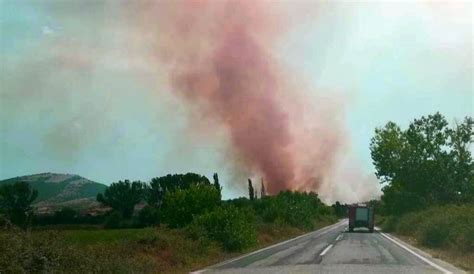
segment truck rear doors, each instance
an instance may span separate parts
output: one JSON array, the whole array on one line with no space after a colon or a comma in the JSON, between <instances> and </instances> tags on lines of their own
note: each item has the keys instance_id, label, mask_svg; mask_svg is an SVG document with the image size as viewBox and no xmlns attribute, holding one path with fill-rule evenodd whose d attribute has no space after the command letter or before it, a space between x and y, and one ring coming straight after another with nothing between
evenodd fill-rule
<instances>
[{"instance_id":1,"label":"truck rear doors","mask_svg":"<svg viewBox=\"0 0 474 274\"><path fill-rule=\"evenodd\" d=\"M370 232L373 232L374 226L374 212L373 208L365 205L359 205L361 204L357 205L352 205L348 207L349 227L349 231L352 231L351 232L356 228L363 227L368 228Z\"/></svg>"}]
</instances>

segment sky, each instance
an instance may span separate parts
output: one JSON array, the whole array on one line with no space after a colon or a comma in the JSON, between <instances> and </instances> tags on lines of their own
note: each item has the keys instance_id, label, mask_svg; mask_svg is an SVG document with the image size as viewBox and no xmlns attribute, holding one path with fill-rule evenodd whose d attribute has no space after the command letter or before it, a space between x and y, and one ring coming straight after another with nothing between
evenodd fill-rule
<instances>
[{"instance_id":1,"label":"sky","mask_svg":"<svg viewBox=\"0 0 474 274\"><path fill-rule=\"evenodd\" d=\"M168 38L167 25L175 22L153 18L166 15L149 12L145 5L133 5L131 1L20 1L0 0L0 179L43 172L72 173L106 184L122 179L145 180L170 173L195 172L211 177L217 171L224 188L224 199L244 195L247 176L259 180L261 174L248 164L245 157L237 155L229 128L207 117L212 110L200 103L193 103L174 91L177 87L170 83L165 63L150 60L171 58L184 52L160 46L180 37ZM413 119L439 111L452 123L474 113L473 46L473 3L468 1L444 1L436 2L402 1L379 2L339 1L324 2L312 1L283 2L277 9L277 2L262 2L263 11L284 9L287 18L278 22L283 25L281 33L261 40L266 54L282 67L281 73L294 89L302 89L298 94L304 113L313 113L305 103L318 110L313 114L304 116L306 121L325 122L324 129L337 127L344 140L324 181L316 190L328 201L340 200L353 201L375 197L380 194L380 186L375 178L368 145L375 129L392 120L405 128ZM208 39L196 33L198 41ZM202 12L196 16L214 16ZM319 147L304 147L308 151Z\"/></svg>"}]
</instances>

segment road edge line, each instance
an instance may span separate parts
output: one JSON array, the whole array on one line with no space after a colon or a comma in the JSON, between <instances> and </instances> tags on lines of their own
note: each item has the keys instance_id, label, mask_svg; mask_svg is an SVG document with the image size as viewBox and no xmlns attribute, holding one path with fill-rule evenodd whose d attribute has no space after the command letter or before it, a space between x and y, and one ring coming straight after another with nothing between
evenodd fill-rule
<instances>
[{"instance_id":1,"label":"road edge line","mask_svg":"<svg viewBox=\"0 0 474 274\"><path fill-rule=\"evenodd\" d=\"M212 268L215 268L235 261L255 254L266 250L272 248L279 246L298 239L309 235L312 234L320 232L321 234L318 235L323 235L328 232L334 228L339 226L348 219L343 219L338 222L328 226L324 227L321 228L315 231L309 232L299 236L274 244L273 245L262 248L247 254L242 255L238 257L227 260L223 262L212 265L202 269L190 272L192 274L199 274L209 270Z\"/></svg>"},{"instance_id":2,"label":"road edge line","mask_svg":"<svg viewBox=\"0 0 474 274\"><path fill-rule=\"evenodd\" d=\"M380 234L394 243L407 251L418 258L427 263L438 270L446 274L452 274L454 273L440 266L421 255L410 249L410 248L403 244L399 241L394 238L391 238L394 236L388 236L387 234L380 231L379 232Z\"/></svg>"}]
</instances>

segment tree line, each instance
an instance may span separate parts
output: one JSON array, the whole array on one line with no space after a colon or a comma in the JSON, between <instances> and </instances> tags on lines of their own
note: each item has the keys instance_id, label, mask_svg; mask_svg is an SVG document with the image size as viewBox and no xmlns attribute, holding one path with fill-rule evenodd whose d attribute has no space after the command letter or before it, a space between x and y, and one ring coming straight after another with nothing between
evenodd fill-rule
<instances>
[{"instance_id":1,"label":"tree line","mask_svg":"<svg viewBox=\"0 0 474 274\"><path fill-rule=\"evenodd\" d=\"M111 184L104 192L97 195L97 201L105 205L109 206L114 210L120 213L122 217L127 219L132 217L135 206L142 201L146 202L147 206L154 208L162 208L164 203L170 203L169 198L165 200L165 194L170 193L177 195L183 190L199 188L203 192L212 193L213 198L209 201L221 199L221 189L217 173L213 175L214 181L213 185L205 176L193 173L188 173L184 174L176 174L153 178L149 184L139 181L132 182L128 180L120 181Z\"/></svg>"},{"instance_id":2,"label":"tree line","mask_svg":"<svg viewBox=\"0 0 474 274\"><path fill-rule=\"evenodd\" d=\"M190 237L198 239L205 238L218 242L227 250L239 250L255 244L258 227L264 224L280 224L307 230L314 228L316 224L323 222L327 224L336 220L334 210L322 202L315 192L304 193L285 191L272 196L267 194L262 180L260 192L259 200L249 178L249 196L230 200L222 200L221 194L222 188L217 174L214 174L212 183L203 175L187 173L153 178L149 183L125 180L112 183L104 192L97 195L97 201L112 209L106 213L96 217L82 216L72 209L64 208L56 212L51 216L34 216L31 204L38 194L26 183L21 182L0 187L0 215L13 224L26 228L34 221L38 224L91 224L109 228L134 228L165 225L170 228L184 229Z\"/></svg>"}]
</instances>

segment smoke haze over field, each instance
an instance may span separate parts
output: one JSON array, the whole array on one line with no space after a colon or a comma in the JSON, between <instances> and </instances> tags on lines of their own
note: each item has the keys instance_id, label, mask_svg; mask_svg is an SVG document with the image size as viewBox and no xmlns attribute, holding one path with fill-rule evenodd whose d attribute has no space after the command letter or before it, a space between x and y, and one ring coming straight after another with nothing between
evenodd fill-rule
<instances>
[{"instance_id":1,"label":"smoke haze over field","mask_svg":"<svg viewBox=\"0 0 474 274\"><path fill-rule=\"evenodd\" d=\"M379 195L380 187L374 176L368 146L374 128L392 120L403 126L416 117L439 111L451 119L472 115L473 104L472 59L472 4L364 3L293 1L110 1L80 2L40 0L36 1L5 1L0 3L1 48L2 72L0 76L0 178L48 171L77 174L105 183L127 178L147 180L158 175L192 171L210 176L217 171L224 185L224 198L245 195L246 178L265 179L271 193L285 189L318 191L326 201L340 200L349 202L368 199Z\"/></svg>"}]
</instances>

